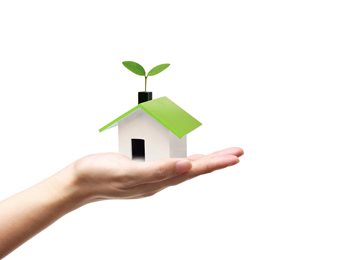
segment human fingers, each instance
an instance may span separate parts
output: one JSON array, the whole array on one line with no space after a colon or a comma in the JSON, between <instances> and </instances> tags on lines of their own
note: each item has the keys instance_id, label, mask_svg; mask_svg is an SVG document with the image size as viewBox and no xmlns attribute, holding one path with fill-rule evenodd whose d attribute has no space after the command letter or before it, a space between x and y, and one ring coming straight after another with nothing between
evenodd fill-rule
<instances>
[{"instance_id":1,"label":"human fingers","mask_svg":"<svg viewBox=\"0 0 339 260\"><path fill-rule=\"evenodd\" d=\"M228 148L217 151L210 154L210 155L215 156L232 155L234 155L238 157L242 156L244 153L243 149L239 147L230 147L232 148Z\"/></svg>"},{"instance_id":2,"label":"human fingers","mask_svg":"<svg viewBox=\"0 0 339 260\"><path fill-rule=\"evenodd\" d=\"M208 155L200 154L195 154L187 157L189 160L194 161L202 158L207 156L210 157L220 156L229 155L234 155L238 157L242 156L244 153L242 149L238 147L230 147L232 148L228 148L214 152Z\"/></svg>"},{"instance_id":3,"label":"human fingers","mask_svg":"<svg viewBox=\"0 0 339 260\"><path fill-rule=\"evenodd\" d=\"M144 184L134 187L135 191L134 192L138 194L151 193L153 194L160 191L165 188L171 186L176 185L193 178L203 174L208 173L230 166L237 164L239 160L236 156L230 155L225 156L199 159L193 162L192 163L192 168L185 174L180 175L161 181L152 183L148 183Z\"/></svg>"},{"instance_id":4,"label":"human fingers","mask_svg":"<svg viewBox=\"0 0 339 260\"><path fill-rule=\"evenodd\" d=\"M178 176L187 173L191 169L192 165L190 161L186 159L167 159L163 160L149 162L143 162L137 163L137 166L133 168L133 173L131 182L133 186L139 185L145 183L151 183L158 182Z\"/></svg>"},{"instance_id":5,"label":"human fingers","mask_svg":"<svg viewBox=\"0 0 339 260\"><path fill-rule=\"evenodd\" d=\"M188 174L191 177L195 177L199 175L212 172L226 167L235 165L239 162L239 158L237 156L229 154L223 155L218 155L210 156L202 158L193 162L192 167Z\"/></svg>"}]
</instances>

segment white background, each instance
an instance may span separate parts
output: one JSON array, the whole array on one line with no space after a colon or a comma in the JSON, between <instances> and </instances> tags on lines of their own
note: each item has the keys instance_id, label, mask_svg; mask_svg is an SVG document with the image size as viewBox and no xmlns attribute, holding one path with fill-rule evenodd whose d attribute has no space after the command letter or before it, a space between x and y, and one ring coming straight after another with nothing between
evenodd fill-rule
<instances>
[{"instance_id":1,"label":"white background","mask_svg":"<svg viewBox=\"0 0 339 260\"><path fill-rule=\"evenodd\" d=\"M132 201L106 201L88 205L67 215L11 254L7 259L262 259L339 259L339 213L338 209L339 191L338 127L339 11L336 1L304 1L296 0L274 1L148 1L63 1L13 1L1 0L0 8L0 198L5 198L49 176L76 159L90 153L117 151L117 131L113 130L100 134L97 129L136 104L136 93L143 88L143 79L127 71L120 63L124 60L136 60L148 69L160 63L170 62L171 66L163 73L149 79L149 87L155 97L166 95L201 121L203 125L188 137L189 153L206 153L229 146L242 146L246 152L239 165L205 176L166 190L151 198Z\"/></svg>"}]
</instances>

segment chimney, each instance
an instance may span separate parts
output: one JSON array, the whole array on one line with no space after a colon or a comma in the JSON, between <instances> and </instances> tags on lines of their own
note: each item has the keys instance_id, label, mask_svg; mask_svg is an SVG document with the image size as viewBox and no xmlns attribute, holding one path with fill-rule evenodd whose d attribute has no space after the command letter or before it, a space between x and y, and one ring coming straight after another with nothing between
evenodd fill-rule
<instances>
[{"instance_id":1,"label":"chimney","mask_svg":"<svg viewBox=\"0 0 339 260\"><path fill-rule=\"evenodd\" d=\"M141 91L143 92L138 92L138 104L152 100L152 92L151 92Z\"/></svg>"}]
</instances>

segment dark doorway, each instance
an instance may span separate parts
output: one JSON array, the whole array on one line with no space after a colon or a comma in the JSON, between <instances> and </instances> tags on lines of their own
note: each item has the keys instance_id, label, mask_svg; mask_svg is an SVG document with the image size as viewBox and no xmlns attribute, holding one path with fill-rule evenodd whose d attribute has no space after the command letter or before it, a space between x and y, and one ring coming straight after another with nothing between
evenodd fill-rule
<instances>
[{"instance_id":1,"label":"dark doorway","mask_svg":"<svg viewBox=\"0 0 339 260\"><path fill-rule=\"evenodd\" d=\"M142 139L132 139L132 159L145 160L145 141Z\"/></svg>"}]
</instances>

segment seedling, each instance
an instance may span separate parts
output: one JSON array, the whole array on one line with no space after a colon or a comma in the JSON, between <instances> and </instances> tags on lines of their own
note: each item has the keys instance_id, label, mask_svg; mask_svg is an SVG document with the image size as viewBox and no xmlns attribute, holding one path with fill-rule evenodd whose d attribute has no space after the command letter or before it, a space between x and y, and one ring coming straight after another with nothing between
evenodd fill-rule
<instances>
[{"instance_id":1,"label":"seedling","mask_svg":"<svg viewBox=\"0 0 339 260\"><path fill-rule=\"evenodd\" d=\"M146 74L146 72L144 68L139 64L135 62L131 61L125 61L121 63L127 68L127 69L136 74L142 76L144 76L145 80L145 92L147 92L147 80L148 76L153 76L158 74L163 71L171 65L169 64L161 64L154 67Z\"/></svg>"}]
</instances>

